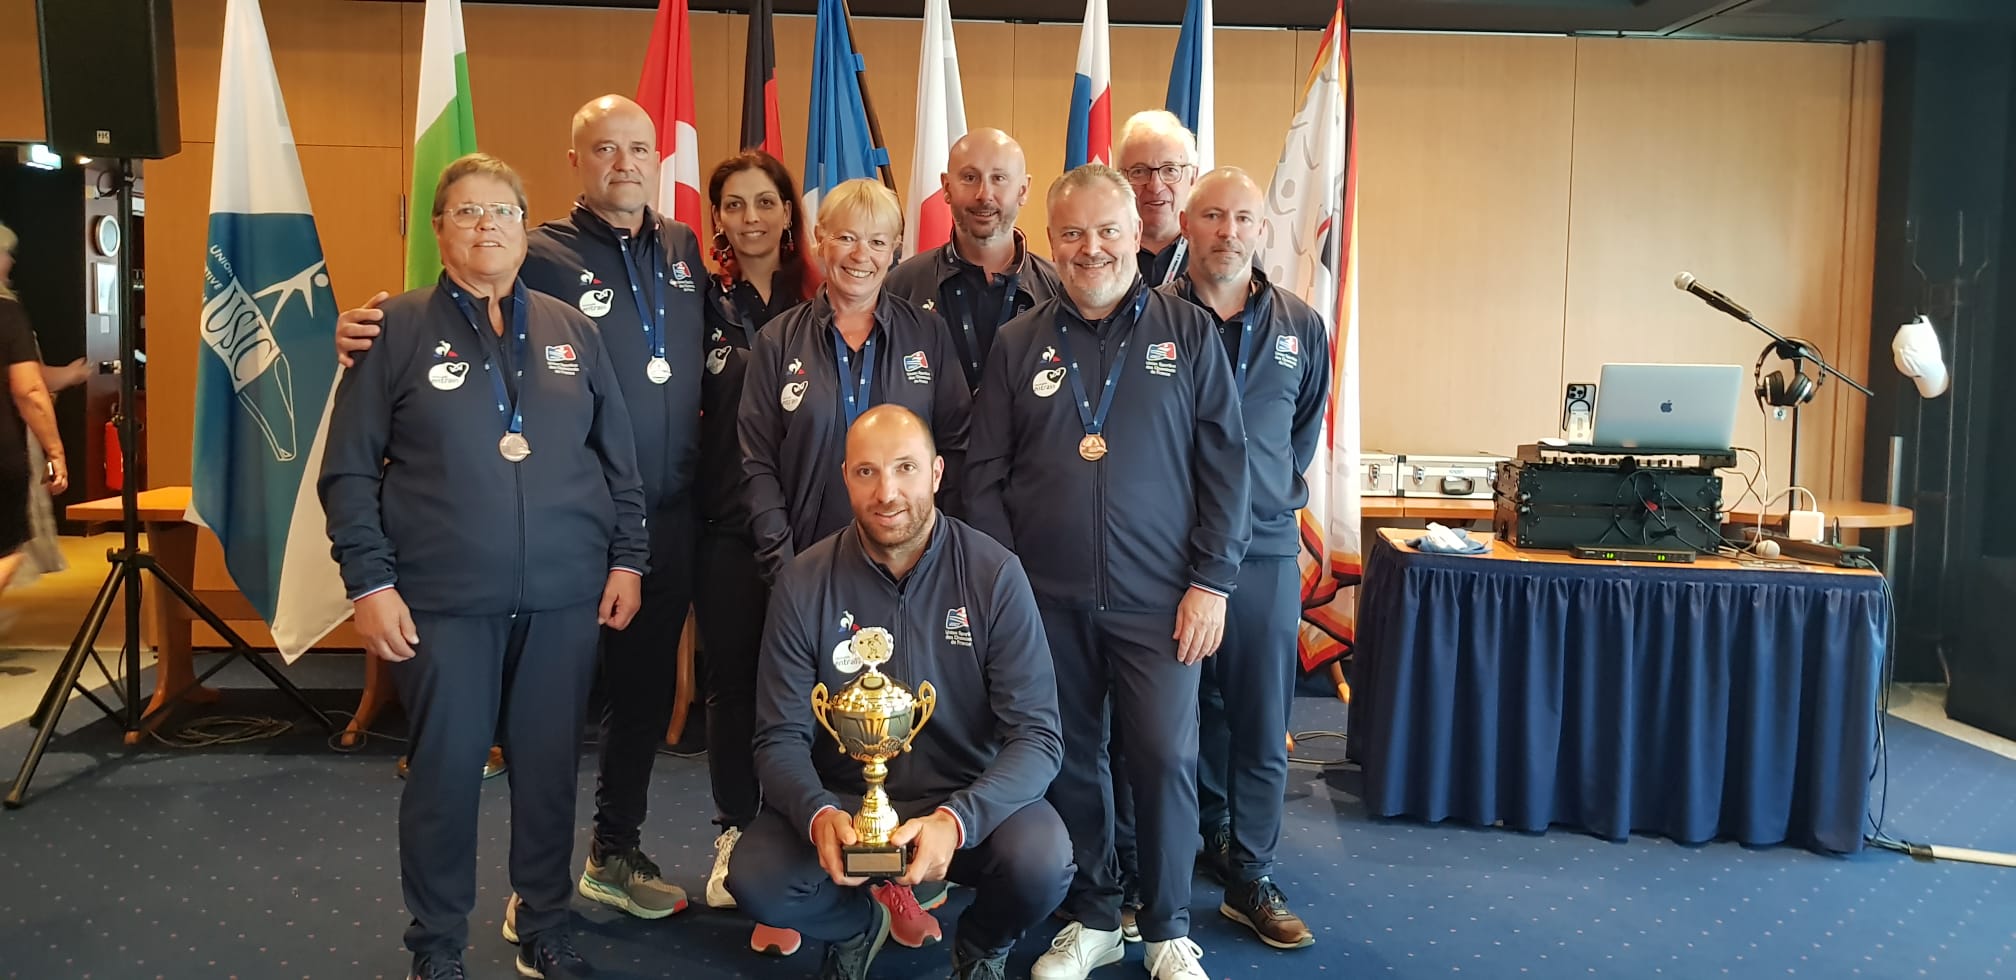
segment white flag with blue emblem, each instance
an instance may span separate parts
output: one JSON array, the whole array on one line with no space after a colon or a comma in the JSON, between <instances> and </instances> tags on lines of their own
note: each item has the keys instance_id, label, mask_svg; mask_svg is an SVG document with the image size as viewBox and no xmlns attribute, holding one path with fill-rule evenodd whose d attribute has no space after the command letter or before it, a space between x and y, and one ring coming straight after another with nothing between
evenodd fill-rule
<instances>
[{"instance_id":1,"label":"white flag with blue emblem","mask_svg":"<svg viewBox=\"0 0 2016 980\"><path fill-rule=\"evenodd\" d=\"M230 0L226 11L200 328L190 520L210 528L220 540L233 581L271 629L279 651L291 662L350 615L315 486L337 374L334 340L337 309L257 0Z\"/></svg>"}]
</instances>

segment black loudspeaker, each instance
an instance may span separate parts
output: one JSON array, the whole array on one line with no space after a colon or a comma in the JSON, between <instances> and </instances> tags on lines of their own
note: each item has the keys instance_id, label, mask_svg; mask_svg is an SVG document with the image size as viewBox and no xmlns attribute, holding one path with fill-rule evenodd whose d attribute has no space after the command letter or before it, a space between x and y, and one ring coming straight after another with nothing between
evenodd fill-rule
<instances>
[{"instance_id":1,"label":"black loudspeaker","mask_svg":"<svg viewBox=\"0 0 2016 980\"><path fill-rule=\"evenodd\" d=\"M159 159L173 156L181 150L171 0L37 0L47 134L45 143L61 154L136 159Z\"/></svg>"}]
</instances>

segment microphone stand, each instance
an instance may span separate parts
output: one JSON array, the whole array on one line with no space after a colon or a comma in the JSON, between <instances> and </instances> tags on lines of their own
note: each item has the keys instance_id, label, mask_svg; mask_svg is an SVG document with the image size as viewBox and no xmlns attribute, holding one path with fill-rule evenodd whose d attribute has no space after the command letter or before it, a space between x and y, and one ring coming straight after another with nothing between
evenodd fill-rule
<instances>
[{"instance_id":1,"label":"microphone stand","mask_svg":"<svg viewBox=\"0 0 2016 980\"><path fill-rule=\"evenodd\" d=\"M1781 335L1746 312L1737 318L1757 329L1773 340L1765 351L1776 350L1780 357L1792 362L1795 372L1803 373L1803 363L1809 359L1826 374L1830 374L1867 397L1873 398L1874 394L1872 390L1836 369L1805 343ZM1797 465L1800 425L1800 412L1802 401L1791 406L1793 417L1791 447L1788 461L1790 485L1798 485Z\"/></svg>"}]
</instances>

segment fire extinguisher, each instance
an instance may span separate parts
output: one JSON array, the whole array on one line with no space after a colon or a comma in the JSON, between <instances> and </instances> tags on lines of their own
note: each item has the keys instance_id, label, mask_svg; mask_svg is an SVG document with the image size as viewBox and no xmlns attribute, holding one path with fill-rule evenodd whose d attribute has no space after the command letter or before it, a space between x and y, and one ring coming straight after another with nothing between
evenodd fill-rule
<instances>
[{"instance_id":1,"label":"fire extinguisher","mask_svg":"<svg viewBox=\"0 0 2016 980\"><path fill-rule=\"evenodd\" d=\"M103 444L104 448L104 460L105 486L107 490L116 491L123 489L123 455L119 431L122 418L116 414L105 423Z\"/></svg>"}]
</instances>

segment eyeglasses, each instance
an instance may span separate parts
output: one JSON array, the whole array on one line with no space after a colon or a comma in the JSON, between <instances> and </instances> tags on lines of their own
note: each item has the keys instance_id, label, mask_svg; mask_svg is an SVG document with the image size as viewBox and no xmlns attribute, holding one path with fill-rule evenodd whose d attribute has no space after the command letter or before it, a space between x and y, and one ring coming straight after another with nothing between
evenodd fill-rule
<instances>
[{"instance_id":1,"label":"eyeglasses","mask_svg":"<svg viewBox=\"0 0 2016 980\"><path fill-rule=\"evenodd\" d=\"M865 244L872 251L878 253L886 253L891 251L895 245L893 241L879 236L863 239L853 233L843 232L830 236L828 239L844 250L851 250L858 244Z\"/></svg>"},{"instance_id":2,"label":"eyeglasses","mask_svg":"<svg viewBox=\"0 0 2016 980\"><path fill-rule=\"evenodd\" d=\"M1164 185L1173 185L1180 181L1193 167L1189 164L1167 164L1157 167L1138 165L1126 169L1124 173L1129 183L1138 186L1147 184L1151 176L1157 177Z\"/></svg>"},{"instance_id":3,"label":"eyeglasses","mask_svg":"<svg viewBox=\"0 0 2016 980\"><path fill-rule=\"evenodd\" d=\"M515 204L499 202L486 205L470 203L446 210L443 215L456 227L466 229L477 227L487 212L501 225L513 225L522 222L525 210Z\"/></svg>"}]
</instances>

